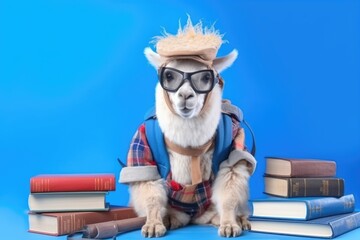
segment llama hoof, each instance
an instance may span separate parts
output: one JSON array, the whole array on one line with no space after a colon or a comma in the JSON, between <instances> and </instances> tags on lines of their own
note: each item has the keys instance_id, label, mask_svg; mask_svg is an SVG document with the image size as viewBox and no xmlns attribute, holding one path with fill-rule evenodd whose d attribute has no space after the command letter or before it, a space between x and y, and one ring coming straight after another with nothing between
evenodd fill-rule
<instances>
[{"instance_id":1,"label":"llama hoof","mask_svg":"<svg viewBox=\"0 0 360 240\"><path fill-rule=\"evenodd\" d=\"M143 236L146 237L150 237L148 238L155 237L159 237L163 236L166 232L166 229L164 225L160 222L156 221L157 222L153 221L155 222L148 222L143 226L141 231Z\"/></svg>"},{"instance_id":2,"label":"llama hoof","mask_svg":"<svg viewBox=\"0 0 360 240\"><path fill-rule=\"evenodd\" d=\"M251 226L250 222L246 219L242 219L241 223L242 229L243 230L251 230Z\"/></svg>"},{"instance_id":3,"label":"llama hoof","mask_svg":"<svg viewBox=\"0 0 360 240\"><path fill-rule=\"evenodd\" d=\"M218 231L218 234L223 237L235 237L239 236L242 232L242 230L238 224L234 223L224 223L226 224L221 224Z\"/></svg>"},{"instance_id":4,"label":"llama hoof","mask_svg":"<svg viewBox=\"0 0 360 240\"><path fill-rule=\"evenodd\" d=\"M247 218L247 217L242 216L237 219L239 225L242 226L242 230L251 230L251 225Z\"/></svg>"}]
</instances>

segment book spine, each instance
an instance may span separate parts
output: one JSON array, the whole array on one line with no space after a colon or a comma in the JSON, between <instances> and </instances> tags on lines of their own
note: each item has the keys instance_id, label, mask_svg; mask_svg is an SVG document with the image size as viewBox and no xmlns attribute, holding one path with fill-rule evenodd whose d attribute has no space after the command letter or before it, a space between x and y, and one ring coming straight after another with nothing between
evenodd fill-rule
<instances>
[{"instance_id":1,"label":"book spine","mask_svg":"<svg viewBox=\"0 0 360 240\"><path fill-rule=\"evenodd\" d=\"M331 222L330 223L333 233L333 238L350 231L352 230L360 227L360 212L355 213L357 214L352 214L345 217L341 219Z\"/></svg>"},{"instance_id":2,"label":"book spine","mask_svg":"<svg viewBox=\"0 0 360 240\"><path fill-rule=\"evenodd\" d=\"M115 176L79 177L47 177L37 177L31 178L30 183L30 193L49 192L67 192L90 191L111 191L115 190Z\"/></svg>"},{"instance_id":3,"label":"book spine","mask_svg":"<svg viewBox=\"0 0 360 240\"><path fill-rule=\"evenodd\" d=\"M69 215L58 216L58 235L64 235L73 233L82 229L85 225L107 221L120 220L124 219L137 217L137 216L133 209L123 209L119 210L112 210L108 212L86 212L80 213L76 212L67 214Z\"/></svg>"},{"instance_id":4,"label":"book spine","mask_svg":"<svg viewBox=\"0 0 360 240\"><path fill-rule=\"evenodd\" d=\"M299 160L295 161L290 161L291 165L291 177L334 177L336 173L336 166L335 162L325 161L304 161Z\"/></svg>"},{"instance_id":5,"label":"book spine","mask_svg":"<svg viewBox=\"0 0 360 240\"><path fill-rule=\"evenodd\" d=\"M306 220L309 220L328 216L340 214L345 213L350 213L354 211L355 209L355 200L353 195L347 195L340 198L324 198L312 200L305 201L307 205L307 213Z\"/></svg>"},{"instance_id":6,"label":"book spine","mask_svg":"<svg viewBox=\"0 0 360 240\"><path fill-rule=\"evenodd\" d=\"M80 229L74 227L73 221L72 218L74 214L70 214L70 215L59 216L57 217L58 223L58 235L62 235L71 233L81 229L81 226Z\"/></svg>"},{"instance_id":7,"label":"book spine","mask_svg":"<svg viewBox=\"0 0 360 240\"><path fill-rule=\"evenodd\" d=\"M288 197L340 197L344 195L344 180L339 178L288 178Z\"/></svg>"}]
</instances>

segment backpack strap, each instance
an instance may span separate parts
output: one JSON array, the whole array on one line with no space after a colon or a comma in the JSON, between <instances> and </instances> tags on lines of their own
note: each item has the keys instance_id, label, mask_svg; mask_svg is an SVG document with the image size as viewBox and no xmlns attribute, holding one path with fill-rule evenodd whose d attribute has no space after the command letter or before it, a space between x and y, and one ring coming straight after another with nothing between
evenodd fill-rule
<instances>
[{"instance_id":1,"label":"backpack strap","mask_svg":"<svg viewBox=\"0 0 360 240\"><path fill-rule=\"evenodd\" d=\"M157 164L157 166L159 173L162 178L166 178L169 173L170 169L170 165L169 156L166 147L163 134L158 122L155 112L154 106L145 116L145 129L146 137L148 141L152 155L154 159Z\"/></svg>"},{"instance_id":2,"label":"backpack strap","mask_svg":"<svg viewBox=\"0 0 360 240\"><path fill-rule=\"evenodd\" d=\"M214 174L217 174L221 162L227 158L227 157L230 153L232 145L232 122L231 118L228 114L222 113L218 127L216 131L215 144L215 148L213 154L212 166L212 170Z\"/></svg>"},{"instance_id":3,"label":"backpack strap","mask_svg":"<svg viewBox=\"0 0 360 240\"><path fill-rule=\"evenodd\" d=\"M256 146L255 137L254 133L249 124L243 119L242 123L244 123L244 124L249 130L251 134L252 142L252 147L250 151L251 155L255 157L256 150Z\"/></svg>"}]
</instances>

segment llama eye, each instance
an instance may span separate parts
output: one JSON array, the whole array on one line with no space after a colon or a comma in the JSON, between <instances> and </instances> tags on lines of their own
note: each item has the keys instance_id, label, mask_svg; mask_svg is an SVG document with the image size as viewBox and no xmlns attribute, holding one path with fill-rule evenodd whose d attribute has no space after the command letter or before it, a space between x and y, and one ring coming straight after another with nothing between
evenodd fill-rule
<instances>
[{"instance_id":1,"label":"llama eye","mask_svg":"<svg viewBox=\"0 0 360 240\"><path fill-rule=\"evenodd\" d=\"M165 75L166 80L169 81L173 80L174 78L173 74L170 72L166 72Z\"/></svg>"},{"instance_id":2,"label":"llama eye","mask_svg":"<svg viewBox=\"0 0 360 240\"><path fill-rule=\"evenodd\" d=\"M207 83L208 82L211 80L211 75L208 73L207 73L202 77L202 81Z\"/></svg>"}]
</instances>

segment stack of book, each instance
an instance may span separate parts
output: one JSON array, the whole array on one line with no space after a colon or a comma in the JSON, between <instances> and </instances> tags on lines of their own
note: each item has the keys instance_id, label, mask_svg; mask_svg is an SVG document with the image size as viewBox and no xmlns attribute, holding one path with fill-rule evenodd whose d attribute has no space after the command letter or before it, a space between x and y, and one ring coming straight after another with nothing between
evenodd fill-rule
<instances>
[{"instance_id":1,"label":"stack of book","mask_svg":"<svg viewBox=\"0 0 360 240\"><path fill-rule=\"evenodd\" d=\"M264 192L270 196L264 199L257 199L250 201L252 213L250 219L252 231L258 232L316 237L332 238L354 229L360 227L360 212L355 212L355 200L353 194L344 195L344 179L336 177L336 162L330 161L311 159L290 159L286 158L266 157L266 168L264 177L265 187Z\"/></svg>"},{"instance_id":2,"label":"stack of book","mask_svg":"<svg viewBox=\"0 0 360 240\"><path fill-rule=\"evenodd\" d=\"M115 190L115 176L111 174L57 174L55 175L39 175L35 176L30 179L30 192L28 200L29 211L28 215L29 219L29 231L32 232L53 235L66 235L81 230L85 225L95 223L106 221L119 220L127 218L136 217L136 215L132 208L115 206L109 205L106 201L107 192Z\"/></svg>"}]
</instances>

